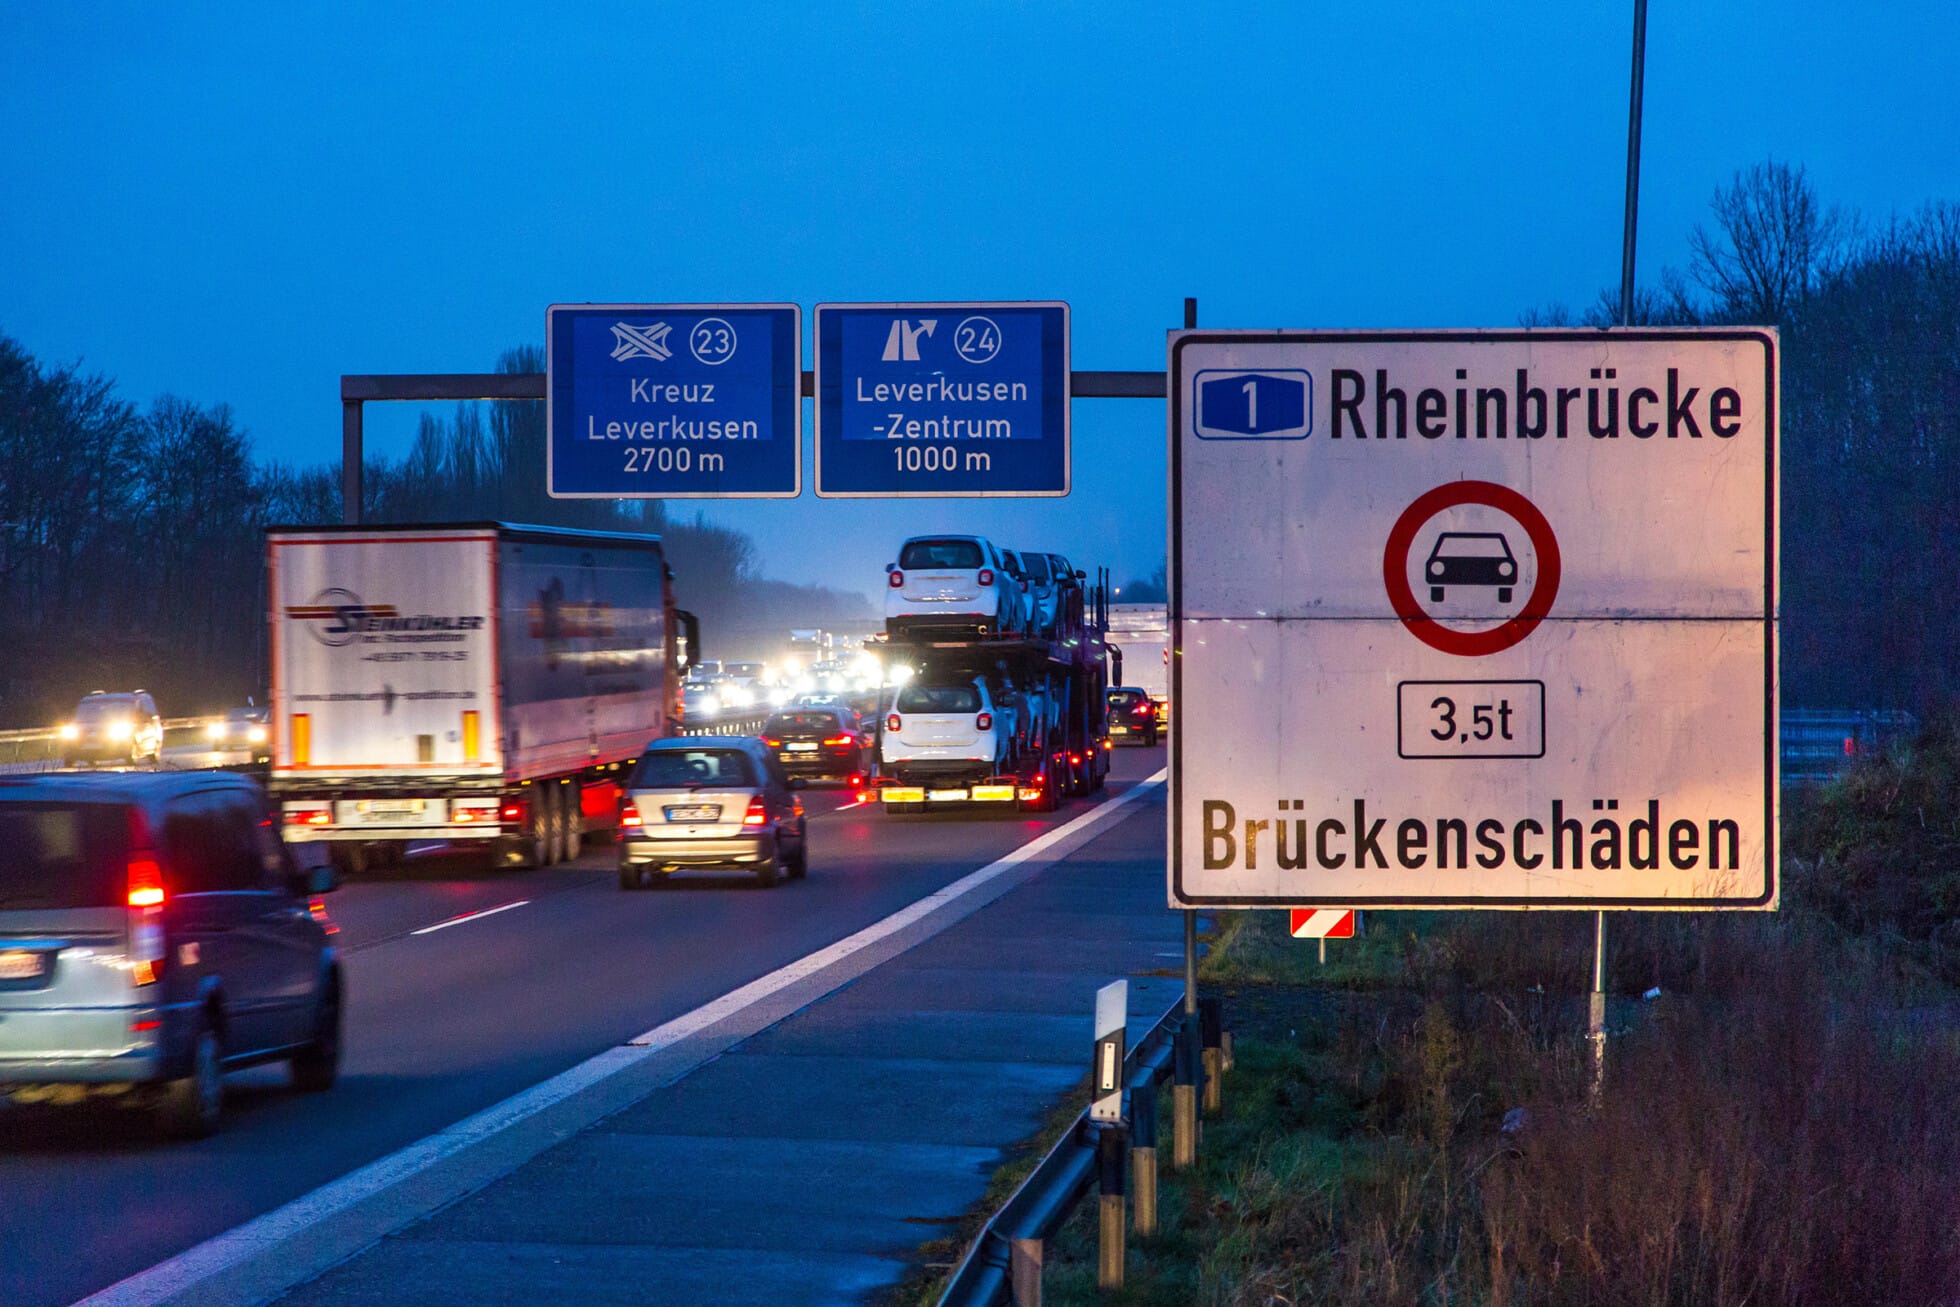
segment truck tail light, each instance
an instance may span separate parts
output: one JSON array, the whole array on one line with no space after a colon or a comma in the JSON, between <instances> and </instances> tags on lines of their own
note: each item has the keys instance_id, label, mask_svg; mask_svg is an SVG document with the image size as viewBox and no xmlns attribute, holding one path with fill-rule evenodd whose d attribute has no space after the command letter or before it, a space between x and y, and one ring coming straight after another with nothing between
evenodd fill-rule
<instances>
[{"instance_id":1,"label":"truck tail light","mask_svg":"<svg viewBox=\"0 0 1960 1307\"><path fill-rule=\"evenodd\" d=\"M904 572L897 570L893 570L889 575L889 586L895 589L904 587Z\"/></svg>"},{"instance_id":2,"label":"truck tail light","mask_svg":"<svg viewBox=\"0 0 1960 1307\"><path fill-rule=\"evenodd\" d=\"M976 729L984 731L992 729L993 721L990 713L980 712L975 719Z\"/></svg>"},{"instance_id":3,"label":"truck tail light","mask_svg":"<svg viewBox=\"0 0 1960 1307\"><path fill-rule=\"evenodd\" d=\"M896 713L892 713L888 718L886 724L887 731L895 734L900 732L902 723L900 715Z\"/></svg>"},{"instance_id":4,"label":"truck tail light","mask_svg":"<svg viewBox=\"0 0 1960 1307\"><path fill-rule=\"evenodd\" d=\"M764 801L760 795L751 798L742 821L743 827L758 827L767 824L767 814Z\"/></svg>"},{"instance_id":5,"label":"truck tail light","mask_svg":"<svg viewBox=\"0 0 1960 1307\"><path fill-rule=\"evenodd\" d=\"M983 587L993 585L995 580L995 576L992 570L983 568L979 572L977 578L978 584Z\"/></svg>"},{"instance_id":6,"label":"truck tail light","mask_svg":"<svg viewBox=\"0 0 1960 1307\"><path fill-rule=\"evenodd\" d=\"M527 814L527 805L525 800L521 798L513 798L505 801L499 811L500 820L505 824L521 824L525 821Z\"/></svg>"},{"instance_id":7,"label":"truck tail light","mask_svg":"<svg viewBox=\"0 0 1960 1307\"><path fill-rule=\"evenodd\" d=\"M322 807L310 807L308 808L293 808L285 811L283 819L286 826L323 826L330 825L332 821L332 813L330 808Z\"/></svg>"}]
</instances>

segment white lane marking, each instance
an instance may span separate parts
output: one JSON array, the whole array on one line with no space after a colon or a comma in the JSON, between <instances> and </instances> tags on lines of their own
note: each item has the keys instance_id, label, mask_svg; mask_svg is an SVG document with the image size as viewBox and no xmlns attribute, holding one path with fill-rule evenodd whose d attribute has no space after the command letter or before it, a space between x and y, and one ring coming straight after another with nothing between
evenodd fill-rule
<instances>
[{"instance_id":1,"label":"white lane marking","mask_svg":"<svg viewBox=\"0 0 1960 1307\"><path fill-rule=\"evenodd\" d=\"M464 913L431 925L411 931L411 935L424 935L458 925L478 920L528 904L531 900L518 900L490 908Z\"/></svg>"},{"instance_id":2,"label":"white lane marking","mask_svg":"<svg viewBox=\"0 0 1960 1307\"><path fill-rule=\"evenodd\" d=\"M854 797L837 807L834 811L844 811L864 807L869 808L872 804L873 800L864 800Z\"/></svg>"},{"instance_id":3,"label":"white lane marking","mask_svg":"<svg viewBox=\"0 0 1960 1307\"><path fill-rule=\"evenodd\" d=\"M1168 772L1162 769L1125 792L939 891L849 937L592 1058L248 1222L83 1299L75 1307L152 1307L274 1249L280 1244L467 1149L591 1087L807 975L913 923L928 912L978 888L1068 836L1104 822L1163 782Z\"/></svg>"}]
</instances>

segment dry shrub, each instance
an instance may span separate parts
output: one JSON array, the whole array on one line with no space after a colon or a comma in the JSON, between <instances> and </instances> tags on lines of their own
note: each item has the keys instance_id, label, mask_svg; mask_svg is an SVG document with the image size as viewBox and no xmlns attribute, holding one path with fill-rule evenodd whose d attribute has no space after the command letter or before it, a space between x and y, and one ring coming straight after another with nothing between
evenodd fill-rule
<instances>
[{"instance_id":1,"label":"dry shrub","mask_svg":"<svg viewBox=\"0 0 1960 1307\"><path fill-rule=\"evenodd\" d=\"M1482 1209L1491 1301L1540 1304L1642 1303L1721 1304L1949 1303L1960 1299L1960 1233L1953 1220L1953 1196L1960 1169L1960 1057L1950 1036L1911 1022L1889 1004L1834 1004L1810 955L1790 948L1762 958L1754 989L1711 1003L1687 1003L1612 1046L1605 1094L1595 1110L1543 1111L1523 1134L1519 1153L1484 1172Z\"/></svg>"}]
</instances>

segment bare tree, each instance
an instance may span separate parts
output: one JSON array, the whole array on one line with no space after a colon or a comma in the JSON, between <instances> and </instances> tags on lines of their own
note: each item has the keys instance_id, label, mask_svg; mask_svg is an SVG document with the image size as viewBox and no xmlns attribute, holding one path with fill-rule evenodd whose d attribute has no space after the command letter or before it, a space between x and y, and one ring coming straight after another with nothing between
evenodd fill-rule
<instances>
[{"instance_id":1,"label":"bare tree","mask_svg":"<svg viewBox=\"0 0 1960 1307\"><path fill-rule=\"evenodd\" d=\"M1717 312L1731 321L1764 324L1782 323L1810 297L1822 278L1842 268L1854 235L1854 223L1841 209L1821 207L1802 169L1770 160L1736 172L1728 185L1718 188L1711 204L1715 227L1697 224L1689 235L1693 276L1715 299Z\"/></svg>"}]
</instances>

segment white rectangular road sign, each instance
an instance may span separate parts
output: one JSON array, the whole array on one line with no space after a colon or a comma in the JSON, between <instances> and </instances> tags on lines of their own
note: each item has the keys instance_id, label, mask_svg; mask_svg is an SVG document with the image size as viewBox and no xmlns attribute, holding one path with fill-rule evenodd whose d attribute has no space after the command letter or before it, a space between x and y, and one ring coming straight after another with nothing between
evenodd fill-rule
<instances>
[{"instance_id":1,"label":"white rectangular road sign","mask_svg":"<svg viewBox=\"0 0 1960 1307\"><path fill-rule=\"evenodd\" d=\"M1172 333L1169 359L1174 697L1181 727L1172 735L1171 906L1770 908L1775 907L1778 341L1771 330L1627 330L1600 331Z\"/></svg>"}]
</instances>

